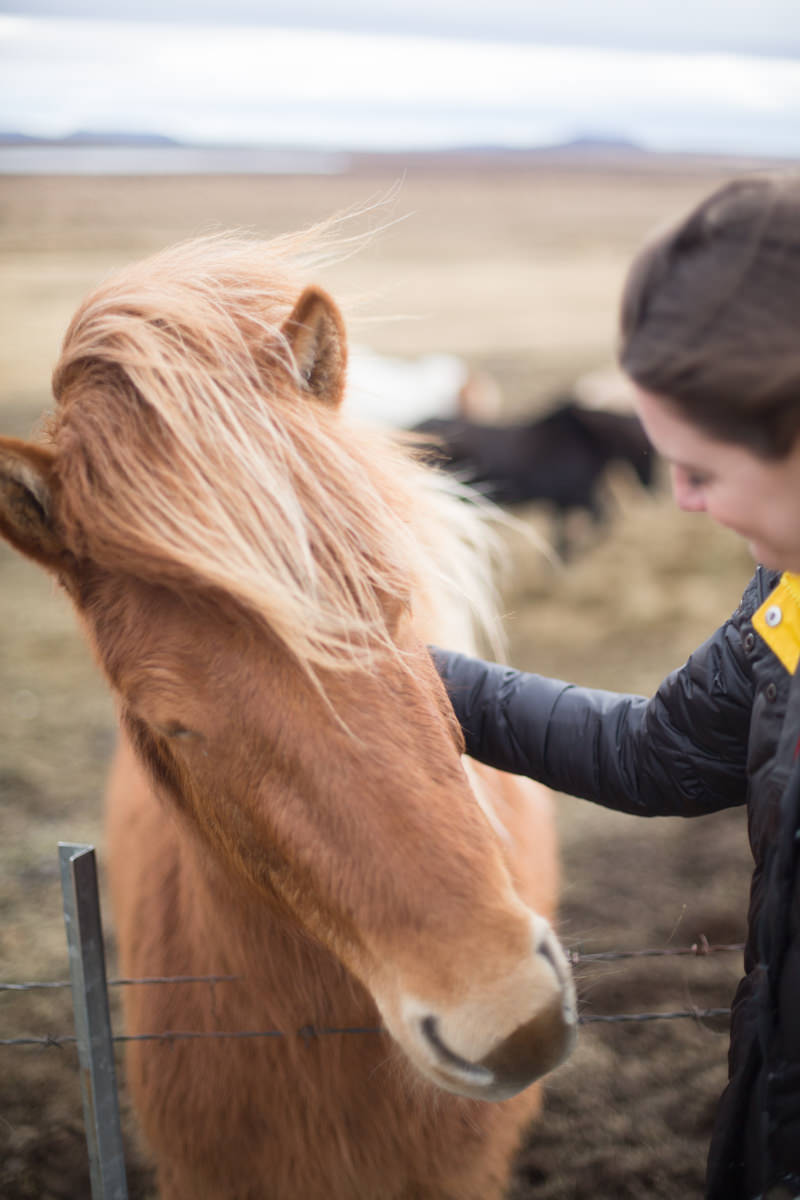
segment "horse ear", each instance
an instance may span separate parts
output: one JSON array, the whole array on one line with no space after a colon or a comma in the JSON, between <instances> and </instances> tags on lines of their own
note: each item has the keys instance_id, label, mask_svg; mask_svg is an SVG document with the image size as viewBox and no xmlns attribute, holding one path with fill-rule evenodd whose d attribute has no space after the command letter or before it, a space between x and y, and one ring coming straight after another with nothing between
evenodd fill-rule
<instances>
[{"instance_id":1,"label":"horse ear","mask_svg":"<svg viewBox=\"0 0 800 1200\"><path fill-rule=\"evenodd\" d=\"M63 567L66 553L52 523L52 485L54 454L48 449L13 438L2 437L0 441L0 533L18 550L49 568L54 569Z\"/></svg>"},{"instance_id":2,"label":"horse ear","mask_svg":"<svg viewBox=\"0 0 800 1200\"><path fill-rule=\"evenodd\" d=\"M309 392L325 404L335 408L340 403L344 393L347 353L344 321L337 306L327 293L314 285L304 290L283 327L283 332L291 348L299 372Z\"/></svg>"}]
</instances>

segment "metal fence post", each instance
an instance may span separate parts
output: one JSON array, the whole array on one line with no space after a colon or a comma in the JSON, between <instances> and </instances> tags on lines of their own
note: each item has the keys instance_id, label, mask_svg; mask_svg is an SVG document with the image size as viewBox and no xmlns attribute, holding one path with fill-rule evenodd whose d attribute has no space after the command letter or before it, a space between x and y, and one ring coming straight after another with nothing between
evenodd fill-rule
<instances>
[{"instance_id":1,"label":"metal fence post","mask_svg":"<svg viewBox=\"0 0 800 1200\"><path fill-rule=\"evenodd\" d=\"M94 849L91 845L58 843L64 911L86 1133L90 1164L92 1200L127 1200L127 1188L117 1093L105 969L105 961Z\"/></svg>"}]
</instances>

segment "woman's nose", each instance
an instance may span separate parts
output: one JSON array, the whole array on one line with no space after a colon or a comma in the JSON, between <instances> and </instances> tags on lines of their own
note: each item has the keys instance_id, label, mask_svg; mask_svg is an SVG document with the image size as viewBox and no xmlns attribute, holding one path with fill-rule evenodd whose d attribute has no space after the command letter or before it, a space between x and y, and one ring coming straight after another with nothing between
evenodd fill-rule
<instances>
[{"instance_id":1,"label":"woman's nose","mask_svg":"<svg viewBox=\"0 0 800 1200\"><path fill-rule=\"evenodd\" d=\"M684 468L672 465L671 470L671 479L674 498L677 505L682 511L693 512L705 511L705 500L702 486L693 483Z\"/></svg>"}]
</instances>

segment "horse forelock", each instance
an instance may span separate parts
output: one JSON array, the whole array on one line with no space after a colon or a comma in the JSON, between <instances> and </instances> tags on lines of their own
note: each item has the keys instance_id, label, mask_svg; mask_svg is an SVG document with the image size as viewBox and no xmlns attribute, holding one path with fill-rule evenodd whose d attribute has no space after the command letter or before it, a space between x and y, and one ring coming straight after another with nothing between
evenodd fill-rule
<instances>
[{"instance_id":1,"label":"horse forelock","mask_svg":"<svg viewBox=\"0 0 800 1200\"><path fill-rule=\"evenodd\" d=\"M302 287L295 244L222 237L187 243L119 272L89 296L69 327L53 381L58 406L49 432L57 452L61 522L72 549L102 566L182 588L199 586L227 596L266 623L300 661L312 667L337 667L360 662L393 645L386 626L386 609L407 604L414 595L461 592L461 608L469 595L486 616L491 608L478 580L487 576L475 562L486 550L463 505L383 432L358 428L302 393L282 327Z\"/></svg>"}]
</instances>

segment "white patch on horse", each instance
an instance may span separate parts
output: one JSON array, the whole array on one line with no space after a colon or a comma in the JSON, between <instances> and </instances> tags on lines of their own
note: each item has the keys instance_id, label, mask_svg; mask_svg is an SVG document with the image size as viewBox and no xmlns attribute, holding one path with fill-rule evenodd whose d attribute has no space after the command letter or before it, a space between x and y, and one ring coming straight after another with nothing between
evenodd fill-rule
<instances>
[{"instance_id":1,"label":"white patch on horse","mask_svg":"<svg viewBox=\"0 0 800 1200\"><path fill-rule=\"evenodd\" d=\"M498 816L488 790L480 777L467 757L462 757L462 762L475 798L486 818L495 833L506 846L513 846L513 838L508 829Z\"/></svg>"}]
</instances>

